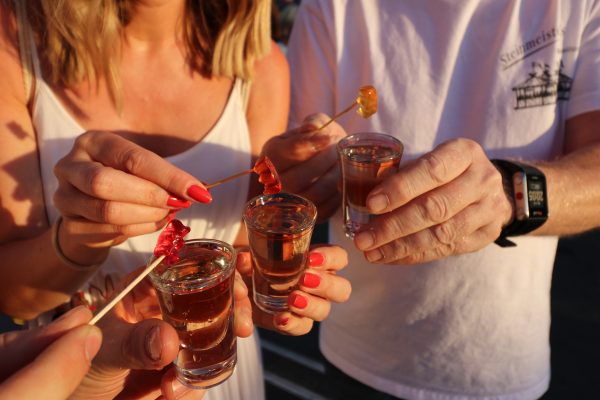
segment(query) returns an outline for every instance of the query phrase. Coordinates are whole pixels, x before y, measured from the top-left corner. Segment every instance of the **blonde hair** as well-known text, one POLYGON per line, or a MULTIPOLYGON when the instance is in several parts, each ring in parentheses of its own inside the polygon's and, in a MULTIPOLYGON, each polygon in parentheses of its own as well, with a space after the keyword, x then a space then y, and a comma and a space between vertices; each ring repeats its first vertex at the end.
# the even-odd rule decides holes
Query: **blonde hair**
MULTIPOLYGON (((26 2, 26 12, 33 29, 40 51, 50 68, 50 78, 53 82, 70 86, 85 80, 97 83, 100 76, 106 79, 112 99, 119 106, 121 85, 117 67, 122 29, 130 19, 131 0, 39 0, 26 2)), ((186 0, 182 29, 189 67, 207 76, 225 76, 233 78, 251 79, 254 62, 268 52, 270 47, 270 30, 271 0, 186 0)))

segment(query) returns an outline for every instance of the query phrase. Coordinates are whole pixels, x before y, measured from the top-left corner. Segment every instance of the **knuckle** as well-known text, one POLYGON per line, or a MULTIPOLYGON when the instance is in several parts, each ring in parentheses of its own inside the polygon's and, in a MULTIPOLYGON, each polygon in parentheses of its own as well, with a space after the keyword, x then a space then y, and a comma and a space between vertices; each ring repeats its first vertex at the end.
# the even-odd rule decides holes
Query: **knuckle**
POLYGON ((110 185, 110 180, 106 178, 102 168, 92 168, 87 171, 85 178, 85 182, 88 182, 89 194, 96 197, 100 197, 105 193, 110 192, 110 187, 106 187, 110 185))
POLYGON ((375 241, 375 243, 387 242, 386 238, 394 238, 401 234, 405 231, 404 223, 405 223, 403 219, 390 216, 390 217, 387 216, 382 218, 377 219, 378 229, 371 230, 375 241))
POLYGON ((457 234, 455 229, 453 225, 448 220, 435 226, 431 229, 434 239, 441 244, 447 245, 452 243, 456 240, 457 234))
POLYGON ((108 201, 99 201, 97 207, 97 216, 99 221, 107 223, 111 222, 116 214, 116 207, 114 202, 108 201))
POLYGON ((382 251, 383 249, 384 258, 386 261, 390 261, 399 259, 404 257, 408 252, 409 245, 406 240, 395 240, 389 245, 383 246, 382 251))
POLYGON ((123 161, 122 159, 122 164, 126 172, 134 174, 138 171, 142 170, 144 164, 145 158, 142 152, 135 148, 131 148, 124 151, 122 155, 123 161))
POLYGON ((427 172, 432 180, 437 183, 440 184, 444 183, 448 172, 448 167, 445 161, 435 153, 429 153, 422 158, 422 161, 427 172))
POLYGON ((454 254, 457 250, 457 243, 455 242, 451 242, 453 243, 446 244, 438 247, 434 249, 433 253, 434 259, 440 259, 454 254))
POLYGON ((403 259, 404 263, 409 264, 419 264, 425 261, 425 252, 417 252, 408 255, 403 259))
POLYGON ((53 173, 59 180, 65 176, 65 166, 67 162, 64 156, 57 162, 53 168, 53 173))
POLYGON ((114 228, 115 233, 119 236, 131 237, 136 235, 137 233, 137 229, 136 231, 135 226, 129 225, 115 225, 114 228))
POLYGON ((447 202, 445 198, 441 196, 432 195, 425 198, 421 205, 421 214, 423 218, 427 221, 440 222, 444 221, 448 219, 449 209, 447 202))

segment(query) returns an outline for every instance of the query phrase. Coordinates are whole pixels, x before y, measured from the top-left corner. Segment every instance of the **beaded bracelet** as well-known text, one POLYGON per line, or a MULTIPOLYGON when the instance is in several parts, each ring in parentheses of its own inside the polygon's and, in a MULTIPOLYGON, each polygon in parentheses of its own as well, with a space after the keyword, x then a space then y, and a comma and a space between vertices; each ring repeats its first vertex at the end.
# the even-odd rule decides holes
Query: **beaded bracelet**
POLYGON ((66 257, 62 250, 60 246, 58 237, 59 235, 59 228, 63 219, 60 215, 56 220, 52 226, 52 230, 51 235, 52 238, 51 242, 56 255, 61 262, 66 265, 73 269, 80 271, 88 271, 97 268, 102 264, 96 264, 86 265, 75 262, 66 257))

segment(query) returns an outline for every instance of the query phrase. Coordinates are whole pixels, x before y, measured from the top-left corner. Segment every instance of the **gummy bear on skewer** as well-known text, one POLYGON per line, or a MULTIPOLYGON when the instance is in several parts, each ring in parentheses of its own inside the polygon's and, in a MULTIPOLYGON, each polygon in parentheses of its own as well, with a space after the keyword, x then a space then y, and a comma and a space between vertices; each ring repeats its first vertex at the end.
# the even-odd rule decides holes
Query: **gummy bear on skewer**
POLYGON ((176 219, 172 219, 167 225, 160 234, 154 249, 154 256, 158 258, 163 255, 165 256, 165 263, 169 265, 176 263, 179 259, 179 252, 183 247, 185 245, 184 238, 190 231, 190 227, 185 226, 182 222, 176 219))
POLYGON ((259 176, 258 178, 259 182, 263 184, 264 187, 263 194, 275 194, 282 190, 282 185, 274 165, 267 156, 261 156, 256 162, 252 169, 245 170, 212 183, 204 186, 208 189, 212 188, 218 185, 232 180, 250 173, 255 173, 259 176))
POLYGON ((275 167, 270 160, 270 159, 265 156, 256 161, 254 168, 254 172, 259 175, 258 181, 263 184, 264 188, 263 193, 266 194, 275 194, 280 192, 282 188, 282 185, 275 167))
POLYGON ((180 220, 172 219, 160 234, 154 250, 155 259, 120 292, 115 296, 90 320, 89 324, 94 325, 105 315, 135 287, 140 282, 155 268, 164 260, 166 264, 171 265, 179 260, 179 252, 185 244, 184 237, 190 232, 190 228, 185 226, 180 220))
POLYGON ((360 88, 359 91, 358 96, 351 105, 334 116, 317 130, 321 130, 346 113, 358 105, 357 114, 364 118, 368 118, 377 111, 378 101, 376 89, 372 86, 368 85, 360 88))

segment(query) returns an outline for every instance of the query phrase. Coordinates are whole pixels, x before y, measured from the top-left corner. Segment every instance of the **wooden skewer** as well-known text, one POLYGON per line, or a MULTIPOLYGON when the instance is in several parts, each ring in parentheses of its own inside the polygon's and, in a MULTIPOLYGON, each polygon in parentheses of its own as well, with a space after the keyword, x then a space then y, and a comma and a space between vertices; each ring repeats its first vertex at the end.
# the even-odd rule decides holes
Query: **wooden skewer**
POLYGON ((147 267, 131 282, 115 297, 107 304, 102 308, 100 312, 93 317, 89 323, 90 325, 94 325, 96 323, 107 313, 126 295, 143 279, 157 266, 162 262, 166 255, 161 255, 147 267))
POLYGON ((247 174, 254 172, 254 169, 250 169, 235 174, 217 181, 210 184, 206 184, 205 187, 206 189, 210 189, 216 186, 221 184, 232 180, 247 174))
POLYGON ((355 102, 345 109, 331 118, 330 120, 316 130, 318 131, 323 129, 330 124, 335 120, 342 116, 344 114, 348 112, 357 105, 357 104, 356 100, 355 102))

